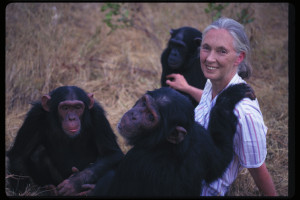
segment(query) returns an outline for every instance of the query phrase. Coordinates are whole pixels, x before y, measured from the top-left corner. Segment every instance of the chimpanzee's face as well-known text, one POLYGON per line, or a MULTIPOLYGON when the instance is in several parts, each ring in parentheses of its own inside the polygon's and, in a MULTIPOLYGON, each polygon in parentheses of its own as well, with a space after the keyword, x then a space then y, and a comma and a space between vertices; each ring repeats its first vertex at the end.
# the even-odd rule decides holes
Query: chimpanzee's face
POLYGON ((81 117, 84 112, 85 106, 83 102, 79 100, 67 100, 59 103, 58 108, 58 112, 61 123, 62 128, 65 133, 69 136, 71 137, 75 137, 76 135, 80 134, 81 126, 81 117))
POLYGON ((160 120, 160 116, 158 110, 158 109, 153 98, 149 95, 145 94, 145 95, 141 97, 131 109, 124 114, 120 121, 118 125, 118 129, 121 135, 127 139, 129 139, 134 137, 145 132, 147 132, 151 131, 156 128, 160 120))

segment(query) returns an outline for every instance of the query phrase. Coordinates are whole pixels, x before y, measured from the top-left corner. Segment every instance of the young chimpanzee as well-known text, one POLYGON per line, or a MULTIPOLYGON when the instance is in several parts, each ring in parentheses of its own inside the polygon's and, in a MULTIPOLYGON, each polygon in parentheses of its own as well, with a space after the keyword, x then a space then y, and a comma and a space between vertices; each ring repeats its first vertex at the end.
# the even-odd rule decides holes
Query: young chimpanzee
POLYGON ((54 90, 48 95, 44 95, 40 101, 34 103, 16 137, 14 144, 7 154, 9 160, 8 165, 8 172, 15 175, 20 175, 19 179, 13 178, 9 181, 12 189, 17 192, 23 191, 31 179, 38 185, 53 189, 55 194, 62 195, 82 195, 91 193, 91 188, 84 188, 84 184, 98 184, 104 187, 101 192, 105 192, 109 185, 107 181, 111 179, 114 170, 120 161, 124 156, 116 141, 115 136, 100 104, 95 101, 92 94, 88 94, 81 89, 75 86, 63 86, 54 90), (24 175, 30 177, 25 179, 24 175))
POLYGON ((188 98, 173 89, 165 87, 149 92, 142 96, 130 110, 124 114, 118 125, 119 132, 133 147, 125 156, 118 168, 109 190, 109 195, 114 196, 156 197, 173 196, 199 196, 201 192, 201 185, 202 181, 211 182, 221 176, 232 159, 233 153, 233 137, 236 130, 237 118, 233 111, 236 104, 242 99, 246 97, 255 99, 254 94, 249 86, 245 84, 231 86, 220 94, 214 107, 211 112, 210 121, 208 131, 194 121, 194 108, 188 98))
MULTIPOLYGON (((183 27, 176 29, 171 29, 170 33, 171 37, 168 42, 168 46, 163 52, 161 56, 162 71, 161 80, 161 86, 168 86, 165 81, 169 78, 167 76, 174 73, 182 74, 185 78, 189 85, 191 85, 200 89, 203 89, 205 85, 207 79, 205 78, 200 65, 199 51, 198 49, 201 43, 202 37, 202 33, 196 29, 191 27, 183 27)), ((190 99, 195 106, 197 106, 199 102, 196 102, 195 99, 189 96, 190 99)))

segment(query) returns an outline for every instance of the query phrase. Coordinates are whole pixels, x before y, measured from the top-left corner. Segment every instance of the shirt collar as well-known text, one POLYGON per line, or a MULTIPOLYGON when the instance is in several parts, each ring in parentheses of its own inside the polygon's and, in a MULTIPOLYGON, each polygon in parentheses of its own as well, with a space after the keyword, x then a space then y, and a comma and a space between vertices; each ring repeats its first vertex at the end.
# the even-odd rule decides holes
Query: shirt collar
POLYGON ((214 105, 217 98, 219 94, 223 92, 225 89, 231 85, 237 84, 240 83, 245 83, 245 81, 236 73, 234 76, 223 90, 217 94, 215 98, 214 97, 213 101, 211 101, 212 89, 212 85, 210 80, 209 79, 206 81, 209 81, 210 90, 209 94, 209 98, 207 98, 207 103, 208 105, 212 103, 213 103, 212 106, 214 105))

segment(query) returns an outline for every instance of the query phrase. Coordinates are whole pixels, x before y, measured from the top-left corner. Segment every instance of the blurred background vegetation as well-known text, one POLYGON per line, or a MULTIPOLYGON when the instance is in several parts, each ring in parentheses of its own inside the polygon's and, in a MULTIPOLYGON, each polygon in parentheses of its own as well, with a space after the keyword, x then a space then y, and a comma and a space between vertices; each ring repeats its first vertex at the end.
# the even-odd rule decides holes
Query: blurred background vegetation
MULTIPOLYGON (((252 46, 252 54, 253 76, 247 81, 254 89, 259 101, 266 125, 268 126, 267 141, 268 154, 266 160, 267 166, 273 178, 278 195, 288 196, 288 18, 288 3, 282 3, 11 3, 6 6, 5 51, 5 144, 6 151, 10 147, 18 130, 23 122, 25 116, 30 107, 30 103, 57 87, 65 85, 76 85, 89 92, 93 92, 96 98, 107 112, 107 116, 118 138, 118 142, 125 154, 129 148, 118 134, 115 127, 120 118, 135 102, 144 92, 160 87, 160 81, 161 69, 160 56, 168 41, 170 29, 185 26, 191 26, 201 31, 215 19, 221 16, 230 17, 239 21, 244 25, 252 46)), ((243 170, 231 188, 230 195, 235 196, 262 196, 259 192, 247 170, 243 170)), ((38 190, 32 185, 25 194, 15 194, 6 188, 7 195, 38 195, 38 190)))

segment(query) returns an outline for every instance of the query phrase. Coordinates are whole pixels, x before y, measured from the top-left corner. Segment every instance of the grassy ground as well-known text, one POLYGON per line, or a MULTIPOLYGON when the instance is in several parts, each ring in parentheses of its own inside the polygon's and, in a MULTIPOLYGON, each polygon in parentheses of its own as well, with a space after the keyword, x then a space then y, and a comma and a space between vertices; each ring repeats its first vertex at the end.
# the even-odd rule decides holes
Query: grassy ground
MULTIPOLYGON (((115 132, 119 136, 115 128, 119 119, 145 91, 160 87, 160 77, 161 71, 160 56, 169 38, 169 29, 184 26, 190 26, 203 30, 212 20, 210 13, 205 13, 204 9, 208 7, 208 3, 132 3, 123 5, 124 13, 129 10, 129 15, 133 20, 132 26, 110 32, 110 28, 103 22, 105 15, 101 10, 102 3, 17 3, 6 6, 6 63, 5 70, 6 74, 5 103, 5 149, 9 148, 13 141, 17 131, 20 127, 29 108, 31 102, 59 86, 66 85, 76 85, 89 92, 93 92, 95 97, 101 104, 107 112, 107 116, 115 132)), ((252 57, 253 75, 248 82, 255 89, 268 130, 267 139, 268 154, 266 160, 267 166, 273 178, 278 195, 288 196, 288 4, 262 3, 230 3, 222 12, 223 16, 231 17, 237 19, 237 15, 246 7, 255 21, 245 25, 253 50, 252 57)), ((237 196, 258 196, 262 195, 258 190, 247 170, 243 170, 231 188, 230 195, 237 196)), ((122 138, 118 137, 118 142, 125 153, 128 149, 122 138)), ((31 187, 25 195, 36 195, 31 187)), ((14 194, 7 189, 7 195, 14 194)))

